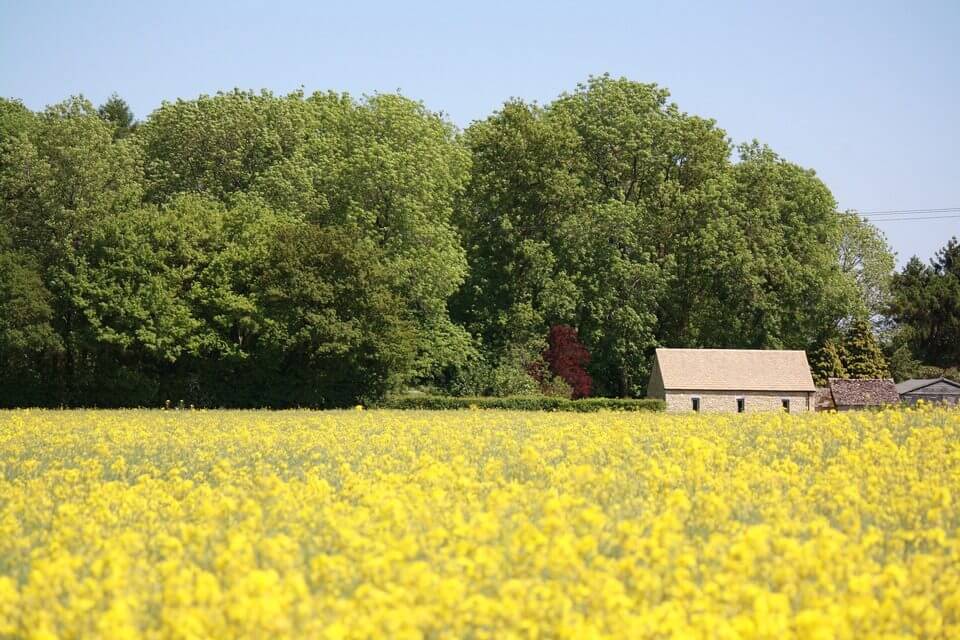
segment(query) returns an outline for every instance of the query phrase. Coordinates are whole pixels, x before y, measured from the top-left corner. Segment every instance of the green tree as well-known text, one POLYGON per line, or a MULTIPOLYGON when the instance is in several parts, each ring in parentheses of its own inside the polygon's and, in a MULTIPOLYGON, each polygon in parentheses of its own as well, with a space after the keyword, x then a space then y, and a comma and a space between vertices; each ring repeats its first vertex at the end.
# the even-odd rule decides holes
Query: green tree
POLYGON ((841 225, 841 234, 838 257, 841 272, 850 280, 859 292, 864 314, 873 317, 879 317, 887 311, 890 301, 890 285, 895 266, 895 257, 883 233, 876 227, 854 212, 847 212, 840 215, 841 225))
POLYGON ((113 136, 115 140, 124 138, 131 134, 136 129, 137 125, 134 115, 128 104, 115 93, 109 97, 107 101, 98 108, 98 115, 112 126, 114 131, 113 136))
POLYGON ((488 119, 471 125, 464 137, 473 157, 470 185, 457 218, 470 264, 468 279, 452 303, 453 314, 496 355, 545 334, 549 324, 574 325, 593 357, 590 367, 599 394, 641 394, 649 373, 650 355, 655 345, 729 347, 803 347, 850 315, 857 293, 845 281, 836 260, 841 228, 831 193, 813 173, 786 162, 757 144, 742 147, 740 163, 730 164, 731 147, 724 132, 711 121, 686 114, 667 102, 668 92, 655 86, 602 76, 592 79, 543 108, 513 100, 488 119))
POLYGON ((385 268, 394 274, 393 292, 411 313, 414 331, 410 334, 415 355, 404 377, 411 382, 435 380, 471 356, 472 345, 468 334, 450 320, 446 302, 465 277, 467 267, 460 238, 451 224, 455 202, 463 193, 470 161, 450 124, 418 103, 398 95, 376 95, 359 102, 342 95, 317 93, 306 99, 305 106, 312 124, 296 152, 273 166, 254 181, 253 190, 278 209, 298 212, 306 222, 323 227, 344 225, 355 230, 357 241, 368 241, 378 248, 385 268))
POLYGON ((322 406, 341 406, 359 401, 370 402, 381 398, 391 387, 404 380, 416 356, 416 325, 412 313, 404 306, 394 290, 395 273, 390 269, 381 249, 371 239, 358 239, 358 229, 351 226, 326 226, 298 223, 280 229, 264 267, 258 286, 261 301, 262 327, 259 349, 266 353, 259 360, 271 371, 272 405, 304 403, 322 406))
POLYGON ((100 118, 90 103, 82 98, 73 98, 51 107, 31 119, 17 118, 28 125, 20 127, 18 135, 6 137, 0 142, 0 221, 6 228, 12 245, 32 264, 47 292, 52 313, 49 323, 62 346, 62 355, 51 362, 36 362, 36 372, 46 380, 56 381, 57 389, 47 397, 50 403, 86 402, 83 389, 97 387, 97 345, 89 341, 83 317, 66 287, 80 259, 76 248, 98 219, 137 206, 141 193, 141 167, 137 148, 125 141, 114 144, 111 127, 100 118))
POLYGON ((724 285, 734 287, 722 298, 734 316, 721 323, 746 339, 739 345, 772 348, 801 348, 814 342, 816 337, 835 328, 841 320, 850 317, 857 304, 857 293, 840 271, 837 260, 841 229, 832 194, 814 172, 785 161, 768 148, 755 142, 740 147, 741 161, 733 168, 736 187, 735 224, 743 231, 743 245, 731 261, 742 266, 742 275, 728 272, 724 285))
POLYGON ((450 321, 446 301, 462 280, 467 269, 457 233, 450 224, 455 200, 462 195, 470 158, 457 140, 454 127, 419 104, 397 95, 377 95, 357 101, 344 94, 319 93, 306 97, 298 93, 280 98, 267 93, 232 92, 164 105, 141 126, 136 135, 144 149, 149 201, 170 202, 181 192, 196 193, 228 205, 243 196, 257 197, 275 212, 288 212, 311 233, 349 228, 354 236, 336 235, 361 247, 375 247, 378 261, 392 278, 386 283, 395 299, 410 314, 407 334, 414 357, 387 359, 391 370, 382 378, 390 383, 439 380, 469 359, 474 349, 468 333, 450 321))
POLYGON ((0 145, 20 135, 28 135, 36 122, 36 116, 19 101, 4 98, 0 98, 0 145))
MULTIPOLYGON (((655 346, 803 347, 883 305, 884 243, 863 223, 836 213, 833 196, 813 172, 791 164, 757 143, 741 146, 737 162, 726 134, 713 121, 681 112, 661 87, 601 75, 543 107, 513 100, 463 133, 421 104, 398 95, 224 93, 165 104, 140 124, 117 95, 99 109, 78 97, 34 114, 16 101, 0 100, 0 311, 0 355, 6 378, 50 383, 44 402, 108 405, 156 403, 166 399, 237 406, 339 405, 378 398, 391 388, 408 384, 443 385, 453 391, 499 393, 531 392, 549 326, 573 326, 591 355, 589 370, 597 394, 642 395, 655 346)), ((934 265, 903 273, 894 302, 901 335, 910 348, 951 358, 956 253, 951 248, 934 265), (922 286, 921 303, 906 297, 910 277, 922 286)))
POLYGON ((593 356, 590 367, 599 393, 634 394, 643 390, 662 306, 659 296, 667 291, 675 261, 669 243, 675 240, 664 217, 685 221, 692 210, 708 217, 709 203, 690 204, 686 213, 672 206, 701 188, 712 167, 723 165, 729 152, 723 135, 708 122, 686 116, 666 102, 666 92, 654 86, 603 77, 593 79, 544 109, 513 100, 488 120, 472 125, 465 136, 474 158, 471 182, 459 221, 471 267, 469 280, 454 302, 455 314, 497 354, 542 337, 551 323, 575 325, 593 356))
POLYGON ((924 265, 917 257, 913 257, 893 279, 893 298, 890 308, 891 317, 905 333, 905 338, 915 357, 924 363, 946 368, 960 366, 960 242, 952 237, 928 265, 924 265))
POLYGON ((159 204, 181 193, 198 193, 224 202, 230 195, 248 191, 256 178, 298 149, 306 136, 320 124, 312 119, 301 93, 279 98, 267 92, 255 93, 237 91, 165 103, 137 128, 137 138, 145 155, 146 200, 159 204))
POLYGON ((843 365, 848 377, 855 379, 874 379, 890 377, 889 367, 885 357, 869 323, 863 319, 858 319, 852 323, 845 333, 843 341, 843 365))
POLYGON ((886 344, 885 352, 893 379, 899 382, 907 379, 924 377, 921 373, 921 363, 915 359, 909 347, 902 338, 906 334, 903 332, 898 332, 887 346, 886 344))
POLYGON ((472 172, 467 194, 458 212, 457 223, 464 242, 470 267, 468 280, 452 303, 456 318, 483 341, 495 360, 519 349, 529 357, 544 351, 548 315, 563 316, 573 313, 576 291, 567 273, 558 273, 553 245, 563 217, 570 216, 579 198, 575 180, 564 168, 572 154, 573 137, 544 118, 543 112, 537 107, 514 101, 486 121, 474 124, 466 133, 466 141, 473 157, 472 172))
POLYGON ((51 326, 53 315, 52 296, 43 283, 38 265, 28 253, 14 249, 7 233, 0 224, 0 406, 6 407, 29 404, 42 404, 52 389, 40 366, 59 356, 62 350, 62 342, 51 326))
POLYGON ((848 374, 843 364, 843 360, 847 356, 842 345, 831 339, 823 342, 821 346, 812 352, 810 362, 813 378, 816 385, 820 387, 826 386, 830 378, 846 378, 848 374))
POLYGON ((160 207, 152 205, 103 217, 78 244, 81 259, 68 281, 70 294, 84 314, 96 342, 125 349, 133 349, 159 361, 175 362, 183 356, 218 357, 244 356, 257 307, 250 284, 244 282, 255 274, 256 262, 265 258, 274 239, 271 229, 294 220, 289 216, 279 215, 249 198, 230 208, 200 195, 183 195, 160 207))
POLYGON ((569 265, 578 303, 572 316, 577 324, 580 338, 591 352, 590 371, 594 377, 596 392, 620 395, 639 395, 646 382, 650 350, 656 345, 657 304, 664 296, 661 266, 656 264, 652 251, 638 234, 637 209, 627 204, 614 201, 605 205, 592 207, 587 215, 570 219, 564 224, 558 254, 563 263, 569 265))

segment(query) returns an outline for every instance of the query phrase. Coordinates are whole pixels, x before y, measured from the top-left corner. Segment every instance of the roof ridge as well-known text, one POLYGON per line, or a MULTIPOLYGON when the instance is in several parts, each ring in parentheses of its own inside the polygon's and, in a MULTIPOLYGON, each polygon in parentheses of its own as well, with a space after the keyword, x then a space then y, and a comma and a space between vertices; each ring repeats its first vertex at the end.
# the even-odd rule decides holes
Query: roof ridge
POLYGON ((960 387, 960 382, 944 376, 934 378, 914 378, 906 380, 896 384, 898 391, 905 394, 914 392, 929 386, 940 383, 945 383, 951 386, 960 387))
POLYGON ((656 351, 717 351, 740 352, 778 353, 806 353, 805 349, 760 349, 738 348, 706 347, 657 347, 656 351))

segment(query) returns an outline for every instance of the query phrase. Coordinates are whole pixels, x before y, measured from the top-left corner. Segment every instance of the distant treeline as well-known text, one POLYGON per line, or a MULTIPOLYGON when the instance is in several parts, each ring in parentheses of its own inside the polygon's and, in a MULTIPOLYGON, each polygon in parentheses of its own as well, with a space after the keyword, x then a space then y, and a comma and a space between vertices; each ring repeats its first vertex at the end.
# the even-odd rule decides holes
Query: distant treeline
MULTIPOLYGON (((681 112, 658 86, 601 76, 544 106, 514 100, 462 131, 420 103, 392 93, 356 99, 339 93, 275 95, 237 91, 164 104, 140 123, 117 96, 99 108, 77 97, 35 114, 15 100, 0 100, 0 405, 159 406, 167 399, 203 406, 341 406, 378 400, 391 391, 415 385, 451 395, 509 395, 589 389, 592 395, 635 396, 643 394, 655 346, 823 348, 856 318, 878 318, 889 310, 893 258, 882 236, 856 215, 838 213, 831 193, 812 171, 787 162, 756 141, 736 148, 714 121, 681 112), (585 372, 569 386, 545 358, 551 328, 560 326, 581 356, 585 372)), ((920 329, 892 346, 920 356, 926 339, 920 329)), ((931 279, 933 268, 918 265, 903 278, 931 279)))

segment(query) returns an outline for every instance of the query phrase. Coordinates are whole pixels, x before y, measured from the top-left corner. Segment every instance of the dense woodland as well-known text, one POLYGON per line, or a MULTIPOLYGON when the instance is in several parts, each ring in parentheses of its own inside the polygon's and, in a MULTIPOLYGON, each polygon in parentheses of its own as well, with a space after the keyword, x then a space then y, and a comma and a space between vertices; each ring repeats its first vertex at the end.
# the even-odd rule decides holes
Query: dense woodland
POLYGON ((238 91, 166 103, 139 123, 119 96, 98 107, 74 97, 36 114, 15 100, 0 100, 0 405, 158 406, 169 400, 204 406, 337 406, 376 402, 389 393, 417 387, 455 395, 642 396, 656 346, 806 348, 819 378, 831 375, 911 377, 960 365, 960 247, 954 239, 928 264, 913 258, 899 274, 883 234, 853 213, 838 212, 831 192, 812 170, 792 164, 758 142, 735 146, 715 121, 683 112, 655 85, 597 76, 545 106, 514 100, 462 131, 418 101, 390 93, 358 98, 336 93, 276 95, 238 91))

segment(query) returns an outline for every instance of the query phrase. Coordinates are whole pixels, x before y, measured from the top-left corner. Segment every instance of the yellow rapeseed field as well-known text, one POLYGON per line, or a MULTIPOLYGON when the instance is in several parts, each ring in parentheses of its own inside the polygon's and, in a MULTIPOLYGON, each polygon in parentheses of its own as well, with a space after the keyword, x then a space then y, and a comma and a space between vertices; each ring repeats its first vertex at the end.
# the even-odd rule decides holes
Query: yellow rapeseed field
POLYGON ((960 638, 960 411, 929 409, 818 415, 679 416, 617 413, 406 412, 22 411, 0 413, 0 637, 27 638, 373 638, 605 638, 960 638))

